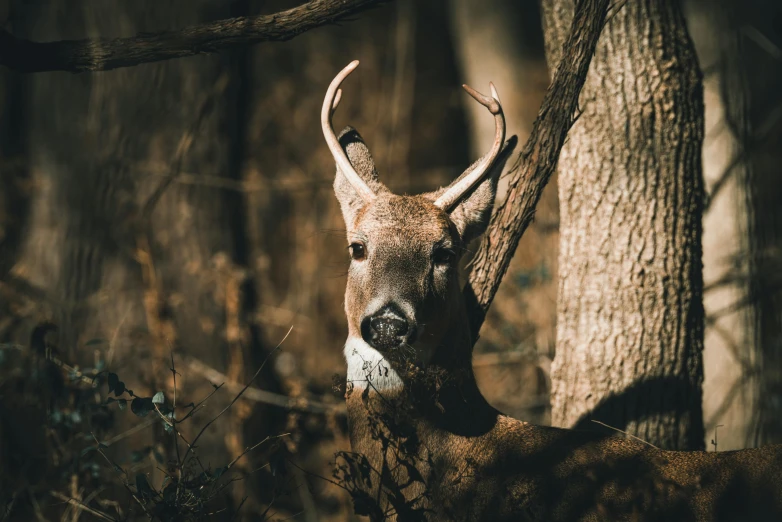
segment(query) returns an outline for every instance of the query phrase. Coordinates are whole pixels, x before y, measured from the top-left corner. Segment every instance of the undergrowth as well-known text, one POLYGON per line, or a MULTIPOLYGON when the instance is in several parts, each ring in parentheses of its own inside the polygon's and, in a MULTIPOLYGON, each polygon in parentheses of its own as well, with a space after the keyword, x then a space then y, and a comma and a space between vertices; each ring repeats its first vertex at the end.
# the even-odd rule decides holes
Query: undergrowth
MULTIPOLYGON (((236 519, 245 499, 232 503, 231 488, 243 477, 235 472, 238 460, 265 443, 272 443, 284 435, 268 437, 247 448, 232 460, 216 468, 202 461, 198 444, 205 432, 231 408, 262 370, 263 365, 228 405, 198 428, 183 429, 184 424, 197 422, 197 415, 223 386, 212 384, 211 393, 196 402, 184 403, 177 395, 177 372, 172 355, 170 370, 174 385, 170 397, 160 390, 150 396, 134 392, 124 381, 120 371, 108 368, 97 351, 92 367, 78 367, 59 359, 56 349, 47 342, 47 334, 57 328, 48 322, 34 328, 29 346, 0 344, 0 521, 55 519, 77 521, 80 516, 112 522, 141 519, 175 522, 236 519), (131 447, 130 436, 143 430, 153 431, 152 443, 141 447, 131 447), (118 423, 128 427, 122 433, 111 435, 118 423), (195 433, 191 440, 184 433, 195 433)), ((259 516, 266 521, 272 514, 271 502, 259 516)), ((94 348, 105 341, 94 339, 84 346, 94 348)))

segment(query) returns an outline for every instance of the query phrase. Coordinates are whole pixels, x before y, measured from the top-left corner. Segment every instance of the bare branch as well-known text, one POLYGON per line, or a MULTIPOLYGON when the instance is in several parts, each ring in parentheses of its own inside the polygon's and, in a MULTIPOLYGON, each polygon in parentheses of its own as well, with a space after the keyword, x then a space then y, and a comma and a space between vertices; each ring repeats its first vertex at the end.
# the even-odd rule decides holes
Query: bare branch
MULTIPOLYGON (((250 386, 246 388, 242 396, 245 399, 299 412, 320 414, 333 412, 339 414, 345 414, 344 402, 334 403, 329 403, 303 398, 295 398, 271 392, 250 386)), ((221 382, 231 393, 239 393, 246 386, 231 379, 226 375, 207 365, 194 357, 178 355, 189 369, 205 377, 211 382, 221 382)))
POLYGON ((77 499, 71 498, 57 491, 50 491, 49 493, 52 497, 56 498, 73 506, 78 510, 87 512, 100 519, 109 522, 116 522, 116 519, 100 511, 90 507, 77 499))
POLYGON ((235 396, 229 404, 225 407, 214 417, 205 424, 193 440, 193 441, 189 446, 182 461, 182 466, 186 465, 188 456, 191 452, 200 438, 207 429, 229 409, 233 406, 233 405, 251 386, 254 381, 263 369, 271 356, 273 354, 279 349, 290 334, 293 328, 292 326, 280 342, 266 357, 258 369, 248 382, 235 396))
POLYGON ((577 3, 570 34, 564 44, 560 61, 543 101, 529 138, 509 174, 509 185, 507 198, 496 210, 474 259, 469 281, 464 290, 472 334, 475 342, 486 314, 523 234, 533 219, 535 208, 545 187, 556 167, 560 151, 577 112, 579 98, 598 39, 605 22, 609 0, 581 0, 577 3))
POLYGON ((91 71, 102 71, 206 53, 212 53, 228 48, 270 41, 286 41, 317 27, 334 24, 373 6, 389 0, 314 0, 289 10, 269 15, 228 19, 190 27, 179 30, 148 34, 141 33, 134 37, 111 39, 104 38, 47 42, 34 42, 18 38, 0 28, 0 63, 13 70, 26 73, 50 71, 86 72, 91 71))

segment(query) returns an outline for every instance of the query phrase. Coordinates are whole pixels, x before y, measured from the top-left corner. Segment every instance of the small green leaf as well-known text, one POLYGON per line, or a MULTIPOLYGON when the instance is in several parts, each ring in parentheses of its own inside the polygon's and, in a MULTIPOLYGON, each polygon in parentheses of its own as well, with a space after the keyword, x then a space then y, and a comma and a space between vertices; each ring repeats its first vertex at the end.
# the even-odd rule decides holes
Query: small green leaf
POLYGON ((115 396, 119 396, 123 394, 125 392, 126 386, 125 388, 125 383, 121 381, 119 381, 116 386, 114 391, 115 395, 115 396))
POLYGON ((165 398, 163 392, 161 391, 155 394, 152 399, 152 403, 155 404, 162 404, 165 402, 165 398))
POLYGON ((84 457, 93 451, 95 451, 96 448, 92 446, 88 446, 81 451, 80 454, 81 457, 84 457))
POLYGON ((176 483, 173 482, 164 488, 163 495, 164 501, 172 503, 176 499, 176 495, 177 489, 176 483))
POLYGON ((161 465, 165 463, 165 461, 163 455, 158 451, 154 449, 152 451, 154 459, 161 465))
POLYGON ((154 410, 154 406, 150 398, 143 398, 137 397, 132 400, 131 405, 131 411, 135 414, 140 417, 144 417, 154 410))
POLYGON ((154 492, 149 484, 145 475, 140 473, 136 475, 136 479, 135 480, 136 484, 136 488, 138 492, 142 497, 146 497, 154 495, 154 492))
POLYGON ((127 408, 127 400, 125 399, 119 399, 118 401, 117 399, 119 409, 124 412, 127 408))
POLYGON ((114 373, 109 373, 108 376, 107 380, 108 384, 108 391, 111 393, 116 387, 119 382, 119 377, 114 373))

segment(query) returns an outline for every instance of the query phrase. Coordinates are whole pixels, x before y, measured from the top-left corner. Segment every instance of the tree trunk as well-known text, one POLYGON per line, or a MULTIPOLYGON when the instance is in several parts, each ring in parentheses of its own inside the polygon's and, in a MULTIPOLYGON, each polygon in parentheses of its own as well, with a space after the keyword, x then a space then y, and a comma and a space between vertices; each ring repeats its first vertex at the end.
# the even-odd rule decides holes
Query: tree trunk
MULTIPOLYGON (((581 99, 582 114, 572 129, 559 161, 560 227, 560 276, 556 357, 552 369, 552 423, 559 426, 600 428, 590 421, 599 421, 667 449, 698 449, 704 446, 702 411, 703 288, 701 266, 701 218, 703 202, 701 151, 703 136, 703 96, 700 70, 679 3, 674 0, 637 0, 623 4, 612 14, 600 40, 581 99)), ((549 64, 555 63, 572 15, 572 1, 546 0, 542 6, 549 64)))

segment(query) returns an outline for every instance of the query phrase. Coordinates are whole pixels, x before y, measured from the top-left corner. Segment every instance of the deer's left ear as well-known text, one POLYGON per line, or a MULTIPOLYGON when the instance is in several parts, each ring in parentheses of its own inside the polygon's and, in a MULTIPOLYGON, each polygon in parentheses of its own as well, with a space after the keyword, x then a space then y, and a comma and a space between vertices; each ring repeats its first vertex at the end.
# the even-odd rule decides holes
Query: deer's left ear
MULTIPOLYGON (((508 159, 512 153, 518 141, 516 136, 512 136, 506 143, 484 179, 473 188, 450 212, 450 217, 457 229, 465 245, 483 233, 487 228, 495 198, 498 180, 508 159)), ((452 183, 457 182, 472 171, 480 162, 480 160, 471 166, 452 183)), ((436 198, 448 188, 432 193, 432 197, 436 198)))
MULTIPOLYGON (((339 134, 338 141, 350 163, 358 175, 375 194, 389 191, 379 180, 374 160, 368 148, 360 134, 353 128, 348 126, 339 134)), ((333 187, 342 211, 347 230, 351 230, 358 212, 367 203, 345 176, 338 166, 333 187)))

